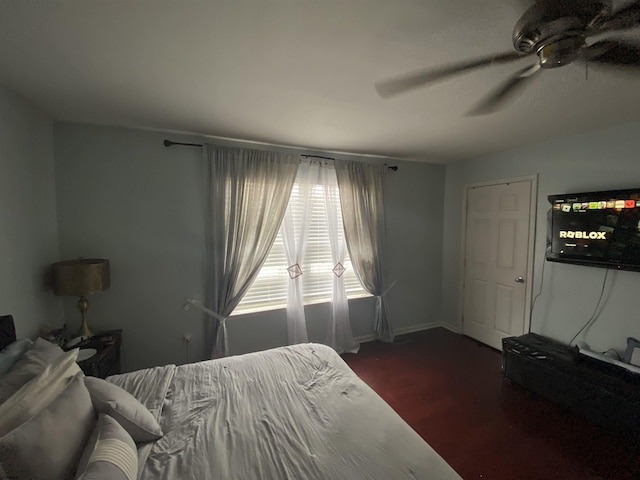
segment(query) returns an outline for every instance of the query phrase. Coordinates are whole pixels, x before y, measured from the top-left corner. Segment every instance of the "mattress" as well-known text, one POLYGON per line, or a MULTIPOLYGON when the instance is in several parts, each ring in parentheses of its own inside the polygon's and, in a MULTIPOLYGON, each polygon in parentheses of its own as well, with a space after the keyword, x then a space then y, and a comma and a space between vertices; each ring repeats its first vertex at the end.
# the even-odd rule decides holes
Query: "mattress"
POLYGON ((140 467, 139 479, 146 480, 193 479, 395 479, 460 479, 457 473, 371 389, 356 375, 331 348, 316 344, 303 344, 249 354, 179 366, 166 366, 116 376, 109 379, 132 393, 156 415, 165 434, 161 439, 139 448, 140 467))

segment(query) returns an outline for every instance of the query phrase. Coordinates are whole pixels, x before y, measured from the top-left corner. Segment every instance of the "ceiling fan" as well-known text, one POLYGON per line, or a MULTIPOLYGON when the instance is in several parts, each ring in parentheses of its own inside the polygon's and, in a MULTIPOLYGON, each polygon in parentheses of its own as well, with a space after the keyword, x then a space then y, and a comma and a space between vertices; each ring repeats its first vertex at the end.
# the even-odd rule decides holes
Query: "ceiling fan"
POLYGON ((513 62, 536 54, 535 62, 517 71, 478 104, 468 115, 482 115, 495 112, 518 93, 545 69, 561 67, 577 61, 616 67, 640 67, 640 45, 611 38, 614 33, 640 26, 640 1, 634 1, 612 12, 612 0, 537 0, 518 20, 513 31, 513 42, 515 51, 494 54, 447 65, 415 71, 376 83, 376 89, 381 97, 386 98, 481 68, 513 62), (586 40, 593 36, 591 43, 586 40))

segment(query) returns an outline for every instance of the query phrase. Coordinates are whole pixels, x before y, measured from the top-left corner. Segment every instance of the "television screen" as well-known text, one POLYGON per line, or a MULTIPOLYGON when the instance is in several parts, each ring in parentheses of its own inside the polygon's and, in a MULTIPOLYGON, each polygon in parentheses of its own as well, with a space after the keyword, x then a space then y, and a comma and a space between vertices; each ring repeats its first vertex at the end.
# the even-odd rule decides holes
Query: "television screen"
POLYGON ((552 195, 548 197, 551 207, 548 232, 547 260, 553 261, 627 270, 640 271, 640 188, 634 189, 559 195, 552 195))

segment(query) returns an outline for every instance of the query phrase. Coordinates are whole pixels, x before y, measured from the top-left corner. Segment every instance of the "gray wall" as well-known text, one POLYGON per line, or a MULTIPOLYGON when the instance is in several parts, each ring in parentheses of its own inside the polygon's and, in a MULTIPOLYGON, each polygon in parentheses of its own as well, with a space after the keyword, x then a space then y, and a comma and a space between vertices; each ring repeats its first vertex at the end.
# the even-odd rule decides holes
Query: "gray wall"
MULTIPOLYGON (((464 186, 476 182, 534 174, 538 174, 538 204, 534 275, 534 294, 540 290, 546 235, 546 217, 549 206, 547 195, 640 186, 640 122, 618 127, 559 139, 541 144, 506 151, 470 160, 448 164, 446 171, 444 238, 443 259, 443 319, 454 327, 459 328, 460 242, 462 218, 462 199, 464 186)), ((532 330, 567 343, 591 317, 602 287, 605 269, 546 262, 542 294, 535 305, 532 317, 532 330)), ((638 318, 640 307, 640 273, 611 271, 609 277, 604 308, 592 327, 580 338, 601 351, 614 347, 624 351, 628 335, 640 338, 640 322, 638 318)))
MULTIPOLYGON (((125 365, 127 369, 187 360, 182 333, 194 333, 189 359, 204 358, 203 317, 195 311, 183 311, 184 297, 202 297, 203 256, 201 159, 199 149, 162 147, 163 134, 138 130, 59 123, 52 129, 52 120, 0 86, 0 253, 0 312, 16 315, 19 335, 34 335, 41 323, 79 325, 79 315, 71 298, 64 305, 46 288, 45 279, 50 263, 61 258, 100 256, 112 259, 113 283, 110 291, 91 297, 90 322, 96 328, 125 328, 125 365)), ((537 294, 541 281, 549 194, 613 188, 637 187, 640 183, 636 157, 640 151, 640 123, 565 138, 446 165, 440 165, 398 162, 401 170, 388 176, 386 198, 390 278, 399 281, 389 295, 395 328, 401 333, 444 322, 454 328, 459 327, 460 240, 463 186, 471 183, 538 173, 539 190, 533 291, 537 294)), ((601 288, 605 270, 552 263, 546 265, 543 289, 532 316, 532 330, 567 342, 590 317, 601 288)), ((640 306, 640 273, 612 271, 601 315, 583 338, 601 351, 613 346, 623 351, 627 336, 640 337, 640 323, 635 318, 640 306)), ((275 311, 235 317, 229 322, 231 351, 237 354, 287 343, 284 311, 275 311)), ((368 298, 350 302, 354 335, 370 336, 374 302, 368 298)), ((326 329, 327 305, 314 305, 307 308, 310 339, 322 342, 326 329)), ((176 140, 201 140, 176 134, 176 140)))
MULTIPOLYGON (((55 125, 56 180, 58 187, 58 217, 62 257, 67 258, 96 256, 109 258, 112 263, 112 286, 110 290, 90 298, 89 323, 94 329, 125 328, 124 368, 131 369, 186 360, 186 351, 181 339, 183 333, 193 333, 189 360, 204 358, 203 317, 195 308, 186 313, 182 308, 186 297, 202 298, 204 253, 203 236, 203 193, 201 152, 199 148, 174 147, 169 149, 161 146, 166 134, 130 129, 59 123, 55 125)), ((440 322, 441 264, 442 240, 441 232, 444 190, 444 166, 392 161, 400 166, 399 172, 389 174, 385 197, 387 215, 389 268, 390 279, 399 281, 389 294, 391 313, 395 328, 400 332, 423 328, 429 324, 440 322)), ((281 310, 233 317, 228 323, 231 354, 236 354, 287 344, 285 314, 281 310)), ((373 319, 373 298, 350 301, 352 328, 356 336, 371 335, 373 319)), ((310 340, 322 342, 326 332, 327 304, 307 307, 307 321, 310 340)), ((65 311, 71 325, 79 322, 73 301, 65 302, 65 311)), ((203 141, 195 137, 169 135, 174 140, 203 141)))
POLYGON ((47 287, 47 273, 51 263, 57 261, 59 256, 54 172, 52 122, 48 117, 0 85, 0 314, 14 314, 18 336, 35 336, 42 324, 58 325, 62 319, 62 304, 47 287))

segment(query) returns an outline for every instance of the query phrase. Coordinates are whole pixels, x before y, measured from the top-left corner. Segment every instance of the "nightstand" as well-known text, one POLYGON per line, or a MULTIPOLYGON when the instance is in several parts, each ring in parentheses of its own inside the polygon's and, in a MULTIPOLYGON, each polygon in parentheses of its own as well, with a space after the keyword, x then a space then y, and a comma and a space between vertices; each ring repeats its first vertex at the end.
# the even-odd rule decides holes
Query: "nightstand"
POLYGON ((86 376, 93 376, 102 378, 121 373, 121 368, 120 364, 121 356, 122 330, 110 330, 97 333, 80 346, 81 349, 92 348, 97 350, 97 354, 86 360, 78 362, 78 364, 86 376))

